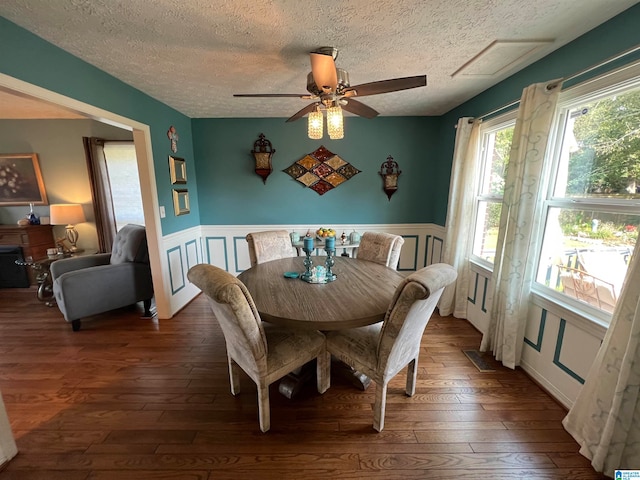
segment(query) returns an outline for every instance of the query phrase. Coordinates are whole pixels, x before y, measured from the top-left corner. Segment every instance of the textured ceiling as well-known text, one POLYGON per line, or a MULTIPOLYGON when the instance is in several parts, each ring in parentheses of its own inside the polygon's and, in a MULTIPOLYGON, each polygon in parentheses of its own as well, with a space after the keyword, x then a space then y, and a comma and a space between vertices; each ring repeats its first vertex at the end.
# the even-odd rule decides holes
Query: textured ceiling
POLYGON ((336 65, 348 71, 352 85, 399 77, 427 74, 428 85, 422 88, 359 98, 384 116, 441 115, 510 75, 637 3, 631 0, 359 0, 311 2, 287 0, 1 0, 0 15, 193 118, 204 117, 288 117, 309 103, 296 98, 233 98, 233 93, 306 93, 306 76, 310 69, 308 52, 322 46, 335 46, 339 51, 336 65))

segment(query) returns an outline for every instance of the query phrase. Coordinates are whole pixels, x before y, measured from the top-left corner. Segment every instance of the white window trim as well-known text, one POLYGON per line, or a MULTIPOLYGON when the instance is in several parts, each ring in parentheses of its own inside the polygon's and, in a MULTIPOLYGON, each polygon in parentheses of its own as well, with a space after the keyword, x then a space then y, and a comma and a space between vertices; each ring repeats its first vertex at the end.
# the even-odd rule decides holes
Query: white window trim
MULTIPOLYGON (((548 162, 543 175, 548 179, 548 188, 545 197, 541 199, 542 215, 546 216, 549 209, 554 207, 575 209, 579 205, 581 209, 605 212, 611 212, 611 207, 615 207, 615 212, 633 213, 638 215, 639 200, 626 200, 622 206, 620 199, 599 199, 555 197, 553 193, 555 188, 555 182, 551 181, 551 172, 557 172, 558 152, 562 147, 562 139, 566 110, 571 106, 582 101, 591 101, 635 88, 640 85, 640 60, 627 65, 569 88, 561 92, 557 107, 557 114, 552 127, 551 149, 546 154, 553 158, 553 162, 548 162)), ((544 308, 561 310, 563 316, 582 326, 591 325, 599 332, 602 328, 607 329, 610 323, 612 314, 562 294, 537 282, 534 277, 532 284, 533 302, 544 308)), ((546 221, 535 234, 539 246, 536 250, 535 264, 539 267, 541 249, 546 221)))
POLYGON ((480 194, 481 185, 485 175, 485 171, 487 167, 484 149, 484 139, 487 134, 498 131, 515 124, 517 113, 517 108, 496 116, 482 123, 479 134, 481 142, 479 150, 476 156, 477 161, 481 161, 482 163, 476 182, 475 187, 474 210, 473 214, 474 224, 474 240, 470 246, 471 250, 468 254, 469 261, 489 272, 493 272, 493 263, 487 261, 473 252, 476 240, 475 236, 478 228, 478 206, 480 202, 502 202, 503 196, 484 194, 480 194))

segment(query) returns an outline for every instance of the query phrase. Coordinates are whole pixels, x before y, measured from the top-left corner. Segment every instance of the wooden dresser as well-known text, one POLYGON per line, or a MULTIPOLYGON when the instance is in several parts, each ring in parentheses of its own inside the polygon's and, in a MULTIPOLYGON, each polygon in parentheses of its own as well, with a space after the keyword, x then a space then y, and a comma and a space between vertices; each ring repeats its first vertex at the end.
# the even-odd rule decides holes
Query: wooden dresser
MULTIPOLYGON (((47 249, 55 247, 55 242, 52 225, 31 225, 27 226, 9 225, 0 225, 0 245, 7 246, 18 246, 22 248, 23 255, 25 258, 30 256, 35 260, 42 258, 47 256, 47 249)), ((24 267, 28 269, 29 280, 31 285, 37 285, 36 276, 32 268, 24 267)))

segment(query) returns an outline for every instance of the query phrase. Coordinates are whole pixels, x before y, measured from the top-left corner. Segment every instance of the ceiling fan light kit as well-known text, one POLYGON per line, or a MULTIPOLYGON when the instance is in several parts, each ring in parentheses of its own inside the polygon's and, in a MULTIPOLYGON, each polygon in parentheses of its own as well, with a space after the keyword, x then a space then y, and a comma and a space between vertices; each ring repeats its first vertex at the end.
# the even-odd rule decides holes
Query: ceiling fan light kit
POLYGON ((335 140, 344 138, 343 118, 342 109, 339 104, 334 106, 327 108, 327 129, 330 139, 335 140))
POLYGON ((323 135, 323 115, 318 106, 314 111, 310 112, 308 116, 308 138, 317 140, 322 139, 323 135))
POLYGON ((307 91, 311 94, 234 94, 235 97, 296 97, 313 102, 297 112, 285 121, 289 123, 309 114, 308 134, 310 139, 322 139, 322 119, 321 106, 327 110, 327 129, 331 139, 340 139, 344 137, 343 117, 342 110, 370 119, 380 115, 376 110, 352 98, 380 94, 426 86, 427 80, 425 75, 392 79, 351 86, 348 71, 336 67, 335 62, 339 51, 334 47, 322 47, 310 53, 311 71, 307 76, 307 91))

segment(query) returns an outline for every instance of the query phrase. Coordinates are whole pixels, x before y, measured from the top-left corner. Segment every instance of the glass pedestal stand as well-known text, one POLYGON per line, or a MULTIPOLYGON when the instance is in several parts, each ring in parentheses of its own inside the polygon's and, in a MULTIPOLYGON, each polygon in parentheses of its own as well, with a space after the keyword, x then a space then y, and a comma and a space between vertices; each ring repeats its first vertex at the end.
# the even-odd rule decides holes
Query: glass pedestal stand
POLYGON ((334 254, 335 256, 335 249, 329 249, 325 248, 327 255, 325 262, 325 267, 317 266, 312 268, 313 262, 311 255, 314 249, 305 247, 303 249, 306 255, 303 263, 305 267, 305 271, 299 276, 302 280, 309 283, 322 284, 331 282, 336 280, 337 276, 331 271, 335 263, 334 254))
POLYGON ((336 280, 337 276, 332 272, 332 268, 336 262, 333 257, 335 253, 335 249, 331 249, 325 248, 326 254, 327 252, 327 257, 325 261, 326 271, 326 282, 331 282, 336 280))
POLYGON ((306 271, 301 274, 300 278, 305 281, 311 283, 313 278, 313 273, 312 275, 311 269, 313 262, 311 258, 311 254, 314 249, 305 247, 303 249, 306 255, 306 257, 303 262, 306 271))

